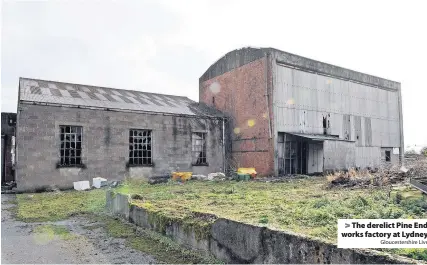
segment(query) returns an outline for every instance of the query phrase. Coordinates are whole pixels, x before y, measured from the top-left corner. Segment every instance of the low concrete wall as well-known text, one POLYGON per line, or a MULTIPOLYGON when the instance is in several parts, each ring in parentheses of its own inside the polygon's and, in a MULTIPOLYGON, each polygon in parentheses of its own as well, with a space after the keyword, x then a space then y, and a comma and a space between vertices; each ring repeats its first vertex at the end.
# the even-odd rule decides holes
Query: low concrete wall
POLYGON ((416 261, 402 257, 398 257, 376 251, 352 249, 339 249, 335 245, 288 232, 273 230, 269 228, 256 226, 221 218, 216 219, 210 226, 201 228, 194 224, 185 223, 179 219, 167 216, 132 204, 131 196, 113 193, 110 189, 106 194, 107 202, 107 208, 110 212, 121 216, 126 220, 139 226, 165 234, 182 245, 209 253, 227 263, 314 263, 352 264, 356 263, 373 264, 398 264, 417 263, 416 261))

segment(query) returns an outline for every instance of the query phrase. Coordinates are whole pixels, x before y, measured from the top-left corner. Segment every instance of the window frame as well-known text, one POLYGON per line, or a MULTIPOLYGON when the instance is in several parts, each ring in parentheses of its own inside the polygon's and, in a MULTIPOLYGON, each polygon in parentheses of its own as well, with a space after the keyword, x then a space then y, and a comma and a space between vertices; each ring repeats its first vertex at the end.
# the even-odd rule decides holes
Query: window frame
POLYGON ((205 131, 193 131, 191 134, 191 154, 192 166, 209 166, 209 164, 207 158, 207 145, 208 133, 205 131), (200 145, 195 145, 194 141, 196 140, 202 140, 202 144, 200 145), (198 139, 194 138, 196 134, 200 134, 202 137, 198 139), (200 150, 195 150, 195 147, 201 147, 200 150), (205 155, 199 158, 198 155, 201 155, 200 154, 205 155), (200 158, 203 161, 199 161, 200 158), (198 157, 197 160, 194 158, 198 157))
POLYGON ((56 166, 58 168, 86 168, 83 162, 83 126, 81 125, 70 124, 70 125, 61 124, 58 126, 59 136, 59 160, 56 166), (70 163, 72 159, 74 159, 74 163, 70 163), (67 134, 70 135, 67 141, 67 134), (74 151, 74 155, 71 155, 72 151, 74 151), (74 143, 74 147, 72 147, 72 143, 74 143), (68 142, 69 147, 67 147, 67 142, 68 142), (66 154, 68 149, 68 156, 66 154), (70 136, 74 134, 74 137, 70 136), (79 150, 79 155, 77 154, 79 150), (80 136, 80 139, 77 137, 80 136), (74 141, 71 139, 74 138, 74 141), (66 129, 69 128, 69 130, 66 129))
POLYGON ((129 151, 128 157, 128 161, 126 165, 128 167, 154 167, 153 156, 153 129, 140 129, 132 128, 127 132, 129 132, 128 153, 129 151), (150 156, 144 156, 144 145, 149 145, 149 150, 145 148, 145 151, 150 153, 150 156), (135 145, 139 144, 142 144, 141 150, 140 148, 135 149, 135 145), (135 157, 135 152, 139 152, 137 151, 141 151, 141 156, 137 155, 135 157), (135 136, 137 140, 140 139, 142 140, 141 143, 135 142, 135 136), (144 139, 149 139, 149 143, 143 143, 144 139), (133 133, 141 132, 141 136, 135 135, 133 133), (150 159, 144 164, 144 158, 150 159), (144 135, 144 133, 148 133, 150 135, 144 135), (133 153, 133 156, 130 154, 133 153))

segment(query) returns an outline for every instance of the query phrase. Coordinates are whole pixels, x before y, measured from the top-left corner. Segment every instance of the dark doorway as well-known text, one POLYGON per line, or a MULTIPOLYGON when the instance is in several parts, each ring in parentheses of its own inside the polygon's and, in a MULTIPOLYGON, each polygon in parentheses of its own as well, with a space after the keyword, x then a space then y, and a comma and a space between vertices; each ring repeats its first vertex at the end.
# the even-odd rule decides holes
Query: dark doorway
POLYGON ((278 133, 278 163, 279 175, 300 174, 307 174, 307 156, 308 142, 303 138, 291 135, 284 133, 278 133))
POLYGON ((385 160, 386 162, 390 162, 391 160, 391 151, 385 151, 385 160))

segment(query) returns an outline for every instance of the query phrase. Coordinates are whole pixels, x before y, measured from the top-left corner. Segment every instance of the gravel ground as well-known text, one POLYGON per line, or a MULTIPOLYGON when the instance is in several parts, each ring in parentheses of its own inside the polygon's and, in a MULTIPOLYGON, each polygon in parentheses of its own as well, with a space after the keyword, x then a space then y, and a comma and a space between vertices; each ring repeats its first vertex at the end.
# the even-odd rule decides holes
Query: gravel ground
POLYGON ((115 264, 119 263, 132 264, 138 264, 157 263, 153 257, 148 254, 133 249, 125 245, 125 239, 115 238, 108 236, 103 228, 88 229, 88 225, 96 227, 97 223, 84 217, 73 217, 67 220, 58 222, 32 223, 26 223, 15 220, 11 214, 7 209, 14 206, 15 195, 10 194, 1 194, 1 263, 13 264, 32 263, 42 264, 49 263, 98 263, 106 263, 115 264), (41 240, 39 236, 34 232, 37 227, 46 224, 60 225, 67 228, 74 238, 65 240, 58 237, 41 240))

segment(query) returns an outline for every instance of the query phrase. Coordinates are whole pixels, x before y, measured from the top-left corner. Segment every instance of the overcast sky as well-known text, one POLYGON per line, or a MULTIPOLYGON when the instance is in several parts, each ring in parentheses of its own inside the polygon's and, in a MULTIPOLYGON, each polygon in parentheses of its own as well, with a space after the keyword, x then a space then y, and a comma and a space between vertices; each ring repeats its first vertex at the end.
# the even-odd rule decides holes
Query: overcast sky
POLYGON ((186 96, 198 101, 198 79, 211 64, 230 50, 247 46, 272 47, 303 56, 362 72, 401 82, 402 86, 405 144, 427 144, 427 89, 425 79, 427 72, 427 19, 424 1, 403 1, 399 3, 391 1, 293 1, 224 1, 219 0, 209 1, 154 0, 147 1, 2 1, 1 26, 1 111, 16 112, 18 77, 27 77, 186 96))

